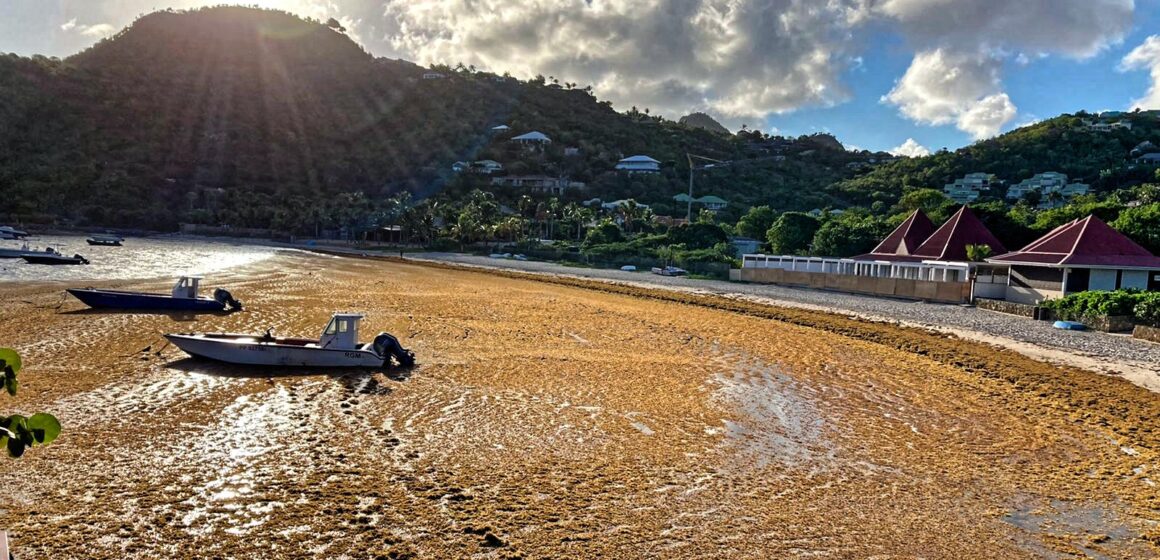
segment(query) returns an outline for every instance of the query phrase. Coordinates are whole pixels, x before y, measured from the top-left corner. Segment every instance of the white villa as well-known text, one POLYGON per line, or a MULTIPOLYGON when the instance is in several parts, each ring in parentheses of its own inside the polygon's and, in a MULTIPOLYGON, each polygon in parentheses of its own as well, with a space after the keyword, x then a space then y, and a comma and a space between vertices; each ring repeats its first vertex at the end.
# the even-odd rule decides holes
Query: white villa
POLYGON ((503 186, 527 189, 553 195, 562 195, 567 188, 584 188, 586 184, 582 182, 542 175, 528 175, 526 176, 510 176, 493 178, 491 184, 495 186, 503 186))
POLYGON ((960 204, 967 204, 976 200, 980 197, 981 193, 997 182, 996 177, 992 174, 977 172, 968 174, 950 184, 944 185, 944 193, 952 200, 960 204))
POLYGON ((521 144, 530 146, 551 144, 552 140, 548 136, 541 132, 537 131, 533 131, 511 138, 511 141, 521 144))
POLYGON ((457 162, 452 165, 452 171, 459 173, 466 172, 487 175, 503 171, 503 165, 493 160, 482 160, 473 162, 465 162, 461 161, 457 162))
POLYGON ((623 158, 616 164, 615 169, 621 171, 625 171, 629 173, 657 173, 660 169, 660 162, 646 155, 634 155, 634 156, 623 158))
POLYGON ((1068 183, 1068 175, 1056 172, 1047 172, 1034 175, 1034 176, 1010 187, 1005 197, 1011 200, 1020 200, 1030 192, 1038 192, 1043 196, 1039 206, 1044 209, 1060 205, 1065 201, 1077 196, 1087 194, 1090 190, 1090 186, 1082 183, 1068 183), (1051 201, 1048 196, 1053 193, 1059 193, 1061 200, 1051 201))

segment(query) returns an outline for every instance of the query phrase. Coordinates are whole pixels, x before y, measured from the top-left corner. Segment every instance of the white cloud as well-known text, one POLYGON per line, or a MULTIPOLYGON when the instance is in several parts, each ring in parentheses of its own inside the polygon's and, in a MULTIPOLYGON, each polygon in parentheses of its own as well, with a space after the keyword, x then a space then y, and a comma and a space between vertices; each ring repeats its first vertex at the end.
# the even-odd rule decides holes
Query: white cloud
POLYGON ((60 26, 61 30, 67 32, 74 32, 86 37, 100 38, 112 35, 117 29, 110 24, 102 23, 92 25, 78 24, 76 18, 73 18, 60 26))
POLYGON ((912 138, 907 138, 906 142, 888 151, 894 155, 909 157, 918 157, 930 155, 930 150, 926 147, 920 144, 912 138))
POLYGON ((995 135, 1005 123, 1015 116, 1016 109, 1006 94, 1001 92, 999 77, 1000 60, 980 55, 959 55, 936 49, 917 53, 907 71, 890 92, 882 98, 883 102, 895 105, 905 117, 922 124, 939 125, 954 124, 977 139, 995 135))
POLYGON ((1134 0, 965 0, 884 0, 871 9, 877 16, 897 21, 906 37, 921 49, 940 47, 962 52, 995 49, 1029 51, 1033 54, 1057 53, 1076 58, 1087 58, 1122 40, 1132 25, 1134 0))
POLYGON ((810 105, 831 105, 845 100, 849 96, 838 76, 848 65, 844 4, 853 0, 837 0, 822 4, 797 0, 704 0, 700 2, 671 2, 663 0, 531 0, 515 3, 503 0, 413 2, 408 0, 389 0, 385 7, 389 27, 385 36, 396 53, 427 63, 463 63, 529 77, 536 74, 553 75, 563 80, 593 85, 597 92, 623 108, 631 104, 673 117, 694 110, 706 110, 722 116, 753 118, 810 105))
POLYGON ((903 115, 919 123, 937 125, 954 124, 977 139, 995 135, 1018 111, 1002 87, 1000 72, 1003 60, 1010 58, 1022 66, 1052 53, 1079 59, 1090 57, 1121 41, 1131 25, 1134 8, 1133 0, 960 0, 885 0, 866 9, 876 17, 895 22, 901 34, 917 49, 911 66, 884 100, 897 106, 903 115))
POLYGON ((1144 96, 1132 102, 1131 108, 1138 108, 1146 110, 1153 109, 1160 109, 1160 35, 1151 35, 1145 41, 1128 53, 1121 61, 1119 71, 1149 70, 1152 82, 1144 96))

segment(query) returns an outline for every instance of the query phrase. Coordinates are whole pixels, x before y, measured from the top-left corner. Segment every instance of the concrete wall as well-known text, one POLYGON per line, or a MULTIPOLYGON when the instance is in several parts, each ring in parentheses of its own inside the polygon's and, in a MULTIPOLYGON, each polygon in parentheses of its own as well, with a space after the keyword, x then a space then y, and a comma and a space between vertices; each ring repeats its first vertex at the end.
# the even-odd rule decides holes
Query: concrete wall
POLYGON ((1036 304, 1047 299, 1058 299, 1064 296, 1062 290, 1051 290, 1040 288, 1029 288, 1013 286, 1008 286, 1005 299, 1010 302, 1029 304, 1036 304))
POLYGON ((868 277, 816 272, 792 271, 777 269, 745 268, 739 270, 739 279, 746 282, 776 284, 805 287, 871 295, 933 301, 948 303, 963 303, 970 301, 970 283, 961 282, 937 282, 918 280, 868 277))

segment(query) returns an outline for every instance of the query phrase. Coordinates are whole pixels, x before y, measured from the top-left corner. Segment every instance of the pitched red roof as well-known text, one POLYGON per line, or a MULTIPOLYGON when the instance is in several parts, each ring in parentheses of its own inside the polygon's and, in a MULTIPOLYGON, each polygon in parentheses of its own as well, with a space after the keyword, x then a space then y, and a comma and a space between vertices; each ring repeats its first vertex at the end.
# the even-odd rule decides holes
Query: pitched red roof
POLYGON ((934 225, 920 208, 911 214, 891 233, 869 253, 855 257, 856 259, 871 260, 884 260, 893 257, 911 255, 935 229, 934 225))
POLYGON ((990 245, 993 254, 1001 254, 1007 251, 1003 245, 969 209, 965 204, 923 243, 913 254, 925 260, 958 261, 967 261, 967 245, 990 245))
POLYGON ((1018 251, 1003 254, 987 260, 991 262, 1010 264, 1025 264, 1047 266, 1063 266, 1160 269, 1160 257, 1155 256, 1093 215, 1060 226, 1018 251))

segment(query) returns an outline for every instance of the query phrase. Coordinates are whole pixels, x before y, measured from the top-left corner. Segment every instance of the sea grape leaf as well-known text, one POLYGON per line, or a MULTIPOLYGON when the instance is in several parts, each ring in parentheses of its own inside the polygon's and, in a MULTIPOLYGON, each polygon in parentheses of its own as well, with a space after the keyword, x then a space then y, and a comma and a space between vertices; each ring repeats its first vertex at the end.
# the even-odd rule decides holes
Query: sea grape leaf
POLYGON ((5 375, 4 380, 4 386, 9 395, 14 396, 17 394, 18 386, 18 382, 15 375, 5 375))
POLYGON ((0 348, 0 360, 3 360, 6 367, 11 367, 14 373, 18 373, 22 367, 22 363, 19 355, 13 348, 0 348))
POLYGON ((46 413, 36 413, 27 420, 27 424, 34 436, 37 443, 44 444, 50 443, 58 437, 62 429, 60 423, 53 415, 46 413))

